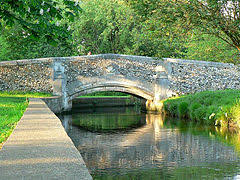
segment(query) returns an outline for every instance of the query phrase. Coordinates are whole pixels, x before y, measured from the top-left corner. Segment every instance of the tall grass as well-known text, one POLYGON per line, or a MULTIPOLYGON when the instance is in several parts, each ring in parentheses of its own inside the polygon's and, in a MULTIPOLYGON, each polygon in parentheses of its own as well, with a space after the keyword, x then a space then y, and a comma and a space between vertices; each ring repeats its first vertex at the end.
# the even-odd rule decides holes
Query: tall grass
POLYGON ((188 120, 205 124, 214 125, 220 125, 225 127, 230 126, 240 126, 240 90, 221 90, 219 91, 207 91, 194 94, 190 95, 187 95, 169 99, 164 101, 164 109, 167 115, 171 117, 183 118, 188 120))

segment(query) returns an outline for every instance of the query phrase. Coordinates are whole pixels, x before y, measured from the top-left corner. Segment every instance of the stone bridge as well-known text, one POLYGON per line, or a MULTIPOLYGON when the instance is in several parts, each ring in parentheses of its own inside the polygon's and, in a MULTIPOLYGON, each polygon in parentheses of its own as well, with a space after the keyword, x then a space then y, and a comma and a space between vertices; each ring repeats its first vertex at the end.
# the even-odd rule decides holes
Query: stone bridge
POLYGON ((193 93, 205 90, 234 89, 240 89, 240 67, 233 64, 229 64, 213 62, 197 61, 165 58, 161 59, 139 56, 132 56, 112 54, 97 55, 73 57, 63 57, 45 58, 28 60, 8 61, 0 62, 0 91, 24 91, 49 92, 61 97, 61 109, 65 111, 71 109, 72 100, 78 96, 94 92, 105 91, 117 91, 129 93, 143 98, 147 100, 147 105, 149 109, 157 110, 160 100, 176 94, 180 94, 193 93))

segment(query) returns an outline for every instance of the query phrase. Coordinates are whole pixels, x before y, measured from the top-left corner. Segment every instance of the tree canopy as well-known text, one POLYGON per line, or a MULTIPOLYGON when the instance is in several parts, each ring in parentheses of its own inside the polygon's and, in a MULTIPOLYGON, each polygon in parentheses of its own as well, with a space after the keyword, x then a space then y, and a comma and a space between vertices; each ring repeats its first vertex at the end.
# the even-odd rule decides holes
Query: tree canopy
POLYGON ((74 17, 78 15, 81 9, 79 5, 78 1, 66 0, 58 0, 60 1, 50 0, 1 0, 0 3, 0 27, 4 28, 7 26, 13 27, 12 26, 17 23, 20 24, 23 29, 27 32, 26 36, 28 35, 33 38, 38 37, 44 35, 49 42, 53 42, 60 38, 66 38, 70 35, 67 31, 69 29, 66 23, 59 23, 66 17, 73 22, 74 17))
MULTIPOLYGON (((158 15, 164 21, 171 24, 173 21, 176 26, 181 26, 181 30, 189 31, 193 29, 199 29, 199 32, 202 32, 206 34, 209 34, 221 39, 230 45, 236 48, 240 51, 240 4, 239 0, 185 0, 166 0, 168 1, 157 0, 153 5, 154 9, 158 15)), ((148 1, 137 1, 140 3, 145 3, 148 1)), ((134 0, 132 3, 138 2, 134 0)), ((155 13, 153 10, 151 13, 155 13)))
POLYGON ((204 60, 226 62, 239 62, 239 57, 240 29, 239 0, 143 0, 56 0, 37 0, 18 1, 10 0, 0 1, 0 27, 2 27, 0 37, 0 60, 4 60, 53 56, 63 56, 80 55, 87 54, 90 50, 93 54, 106 53, 113 53, 139 55, 155 57, 167 57, 204 60), (56 44, 54 47, 48 44, 56 44))
POLYGON ((203 31, 207 33, 215 36, 223 40, 232 46, 237 48, 240 52, 240 4, 239 0, 220 0, 222 1, 216 0, 201 0, 195 1, 193 0, 189 1, 185 1, 176 1, 174 7, 179 6, 179 12, 184 12, 186 16, 183 16, 189 23, 195 27, 199 27, 203 31))
POLYGON ((79 53, 87 54, 88 50, 96 54, 101 53, 125 53, 131 48, 132 44, 132 35, 134 27, 133 11, 120 0, 119 1, 113 0, 90 0, 80 4, 83 10, 79 17, 78 21, 72 23, 72 27, 74 28, 74 42, 78 47, 79 53))

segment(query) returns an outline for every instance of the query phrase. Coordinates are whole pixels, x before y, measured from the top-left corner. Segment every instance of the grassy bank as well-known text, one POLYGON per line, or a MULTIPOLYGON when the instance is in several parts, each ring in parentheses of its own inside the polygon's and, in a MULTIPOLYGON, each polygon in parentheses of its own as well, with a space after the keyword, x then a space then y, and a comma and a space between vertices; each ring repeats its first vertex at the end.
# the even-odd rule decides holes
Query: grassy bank
POLYGON ((51 94, 39 93, 34 93, 8 92, 0 92, 0 150, 2 144, 9 136, 11 134, 17 123, 22 116, 25 110, 28 105, 27 97, 46 97, 51 96, 51 94))
POLYGON ((28 103, 24 97, 0 97, 0 144, 7 139, 16 125, 16 124, 18 121, 22 116, 28 104, 28 103))
POLYGON ((6 91, 1 92, 0 90, 0 97, 24 97, 28 98, 28 97, 34 98, 45 97, 49 97, 53 95, 49 93, 31 92, 27 92, 13 91, 8 92, 6 91))
POLYGON ((167 115, 171 117, 175 117, 209 125, 220 125, 224 127, 232 126, 236 127, 236 126, 240 127, 240 90, 222 90, 220 91, 207 91, 194 94, 169 99, 164 101, 164 109, 167 115))

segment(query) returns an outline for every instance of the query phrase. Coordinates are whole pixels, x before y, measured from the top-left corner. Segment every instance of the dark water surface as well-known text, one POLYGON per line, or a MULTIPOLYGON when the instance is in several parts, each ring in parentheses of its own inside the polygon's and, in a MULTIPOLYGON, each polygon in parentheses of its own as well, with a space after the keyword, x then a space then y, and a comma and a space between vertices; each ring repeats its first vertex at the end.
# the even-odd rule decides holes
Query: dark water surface
POLYGON ((195 126, 187 127, 185 123, 179 120, 174 122, 164 121, 161 115, 141 113, 139 109, 131 107, 115 107, 111 108, 99 108, 87 110, 82 110, 69 115, 59 116, 67 132, 80 152, 92 176, 96 179, 112 180, 119 179, 240 179, 240 160, 239 156, 240 142, 240 133, 219 128, 207 128, 199 125, 195 126))

